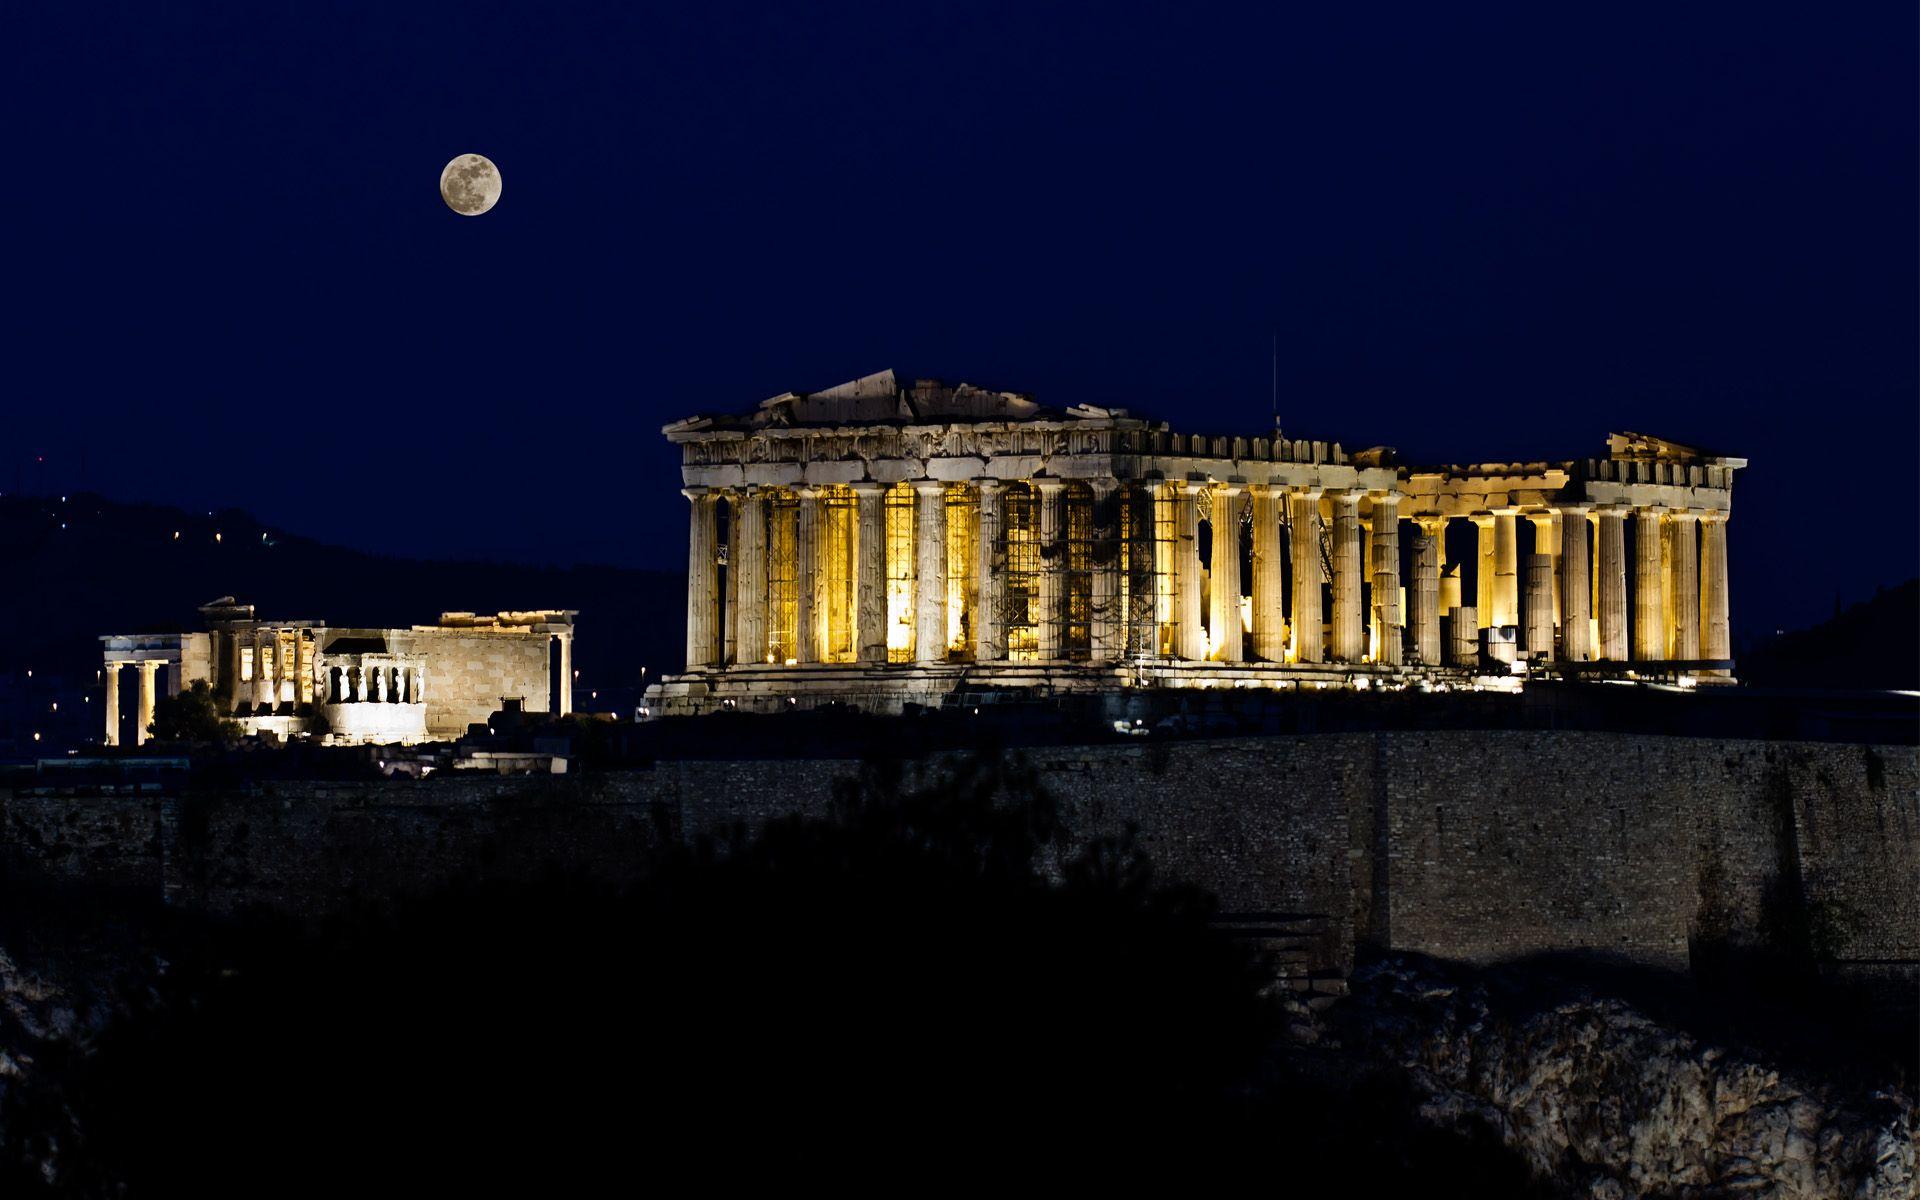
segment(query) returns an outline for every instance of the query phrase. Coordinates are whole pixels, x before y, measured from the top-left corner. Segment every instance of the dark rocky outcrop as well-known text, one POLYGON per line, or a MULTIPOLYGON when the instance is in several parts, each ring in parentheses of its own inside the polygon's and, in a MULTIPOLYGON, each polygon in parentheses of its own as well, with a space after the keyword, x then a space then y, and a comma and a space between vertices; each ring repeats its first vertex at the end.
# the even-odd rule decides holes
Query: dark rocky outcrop
POLYGON ((1423 1116, 1445 1127, 1492 1128, 1541 1175, 1556 1180, 1572 1195, 1600 1198, 1742 1196, 1811 1200, 1845 1197, 1903 1200, 1914 1195, 1916 1112, 1912 1092, 1892 1083, 1878 1087, 1834 1086, 1783 1070, 1755 1053, 1694 1036, 1620 998, 1581 990, 1515 997, 1513 972, 1494 978, 1395 956, 1364 966, 1354 975, 1351 998, 1333 1017, 1347 1051, 1371 1067, 1405 1072, 1422 1099, 1423 1116))

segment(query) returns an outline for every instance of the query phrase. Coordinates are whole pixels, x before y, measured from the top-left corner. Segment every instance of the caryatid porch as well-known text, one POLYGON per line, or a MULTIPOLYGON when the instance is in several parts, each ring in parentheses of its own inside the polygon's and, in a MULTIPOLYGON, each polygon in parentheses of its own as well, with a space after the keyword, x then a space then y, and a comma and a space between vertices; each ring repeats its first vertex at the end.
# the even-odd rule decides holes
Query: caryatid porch
POLYGON ((815 395, 778 397, 749 418, 681 421, 666 432, 683 446, 685 493, 691 503, 686 674, 657 689, 665 711, 840 698, 885 705, 891 679, 901 699, 935 699, 954 682, 1081 688, 1219 683, 1510 686, 1523 673, 1550 667, 1702 682, 1728 678, 1724 532, 1733 471, 1745 463, 1636 435, 1615 435, 1604 459, 1417 469, 1380 450, 1348 455, 1338 444, 1271 438, 1187 437, 1112 409, 1041 410, 1025 397, 924 383, 900 390, 884 375, 815 395))

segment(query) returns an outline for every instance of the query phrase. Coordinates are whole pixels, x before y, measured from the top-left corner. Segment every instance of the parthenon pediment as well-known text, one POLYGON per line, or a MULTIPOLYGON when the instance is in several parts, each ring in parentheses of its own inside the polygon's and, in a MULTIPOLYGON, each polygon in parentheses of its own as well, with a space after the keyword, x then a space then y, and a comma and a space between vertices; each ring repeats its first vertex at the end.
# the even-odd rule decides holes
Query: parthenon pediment
MULTIPOLYGON (((711 430, 820 426, 968 423, 1060 418, 1063 414, 1047 410, 1026 395, 962 383, 951 386, 934 379, 920 379, 903 388, 894 371, 888 369, 810 393, 788 392, 764 400, 748 416, 694 416, 664 427, 668 436, 711 430)), ((1085 405, 1063 415, 1078 418, 1119 415, 1085 405)))
POLYGON ((770 424, 934 423, 948 421, 1030 420, 1042 414, 1040 406, 1025 395, 977 387, 966 383, 950 387, 938 380, 917 379, 911 387, 901 388, 893 370, 887 369, 813 393, 787 393, 762 402, 758 411, 770 424))

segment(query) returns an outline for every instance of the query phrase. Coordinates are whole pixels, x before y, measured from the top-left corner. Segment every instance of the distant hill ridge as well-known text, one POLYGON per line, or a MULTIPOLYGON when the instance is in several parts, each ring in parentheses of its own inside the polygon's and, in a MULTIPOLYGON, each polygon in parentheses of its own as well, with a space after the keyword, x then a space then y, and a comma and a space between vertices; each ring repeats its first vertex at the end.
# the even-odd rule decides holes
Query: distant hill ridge
POLYGON ((84 493, 58 497, 0 497, 0 570, 10 585, 0 589, 0 670, 29 667, 89 676, 99 664, 98 634, 199 629, 198 605, 228 594, 270 618, 323 620, 333 625, 388 627, 432 623, 441 612, 573 607, 580 611, 575 660, 585 685, 620 687, 637 683, 642 665, 652 673, 679 668, 684 654, 684 575, 595 565, 563 568, 470 561, 440 562, 399 559, 328 545, 263 524, 239 509, 191 513, 169 506, 123 503, 84 493))
POLYGON ((1789 632, 1761 645, 1741 659, 1737 673, 1743 681, 1756 686, 1920 690, 1920 579, 1912 579, 1843 610, 1829 620, 1809 629, 1789 632))

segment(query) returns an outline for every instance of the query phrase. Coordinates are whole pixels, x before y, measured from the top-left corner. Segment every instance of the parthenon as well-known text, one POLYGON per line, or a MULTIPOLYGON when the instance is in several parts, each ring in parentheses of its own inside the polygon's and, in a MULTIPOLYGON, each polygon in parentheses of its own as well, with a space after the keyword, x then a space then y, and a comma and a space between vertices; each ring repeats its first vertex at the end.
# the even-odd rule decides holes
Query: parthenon
POLYGON ((684 493, 691 503, 685 670, 650 689, 654 714, 846 704, 881 712, 996 688, 1069 692, 1161 687, 1516 689, 1540 675, 1636 680, 1683 686, 1731 682, 1726 537, 1734 472, 1746 462, 1632 432, 1610 435, 1604 456, 1569 461, 1414 466, 1384 447, 1354 452, 1324 441, 1182 433, 1111 407, 1044 408, 1025 395, 925 380, 902 386, 889 370, 817 393, 777 395, 746 415, 692 417, 663 430, 682 450, 684 493))

